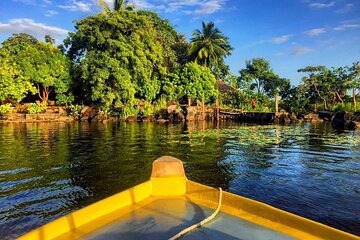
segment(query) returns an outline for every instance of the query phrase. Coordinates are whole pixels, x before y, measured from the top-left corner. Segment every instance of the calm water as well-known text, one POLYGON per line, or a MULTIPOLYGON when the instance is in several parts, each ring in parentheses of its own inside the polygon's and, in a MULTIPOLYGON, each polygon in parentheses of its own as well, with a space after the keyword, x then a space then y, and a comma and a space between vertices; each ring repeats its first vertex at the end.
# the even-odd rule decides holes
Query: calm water
POLYGON ((223 123, 219 126, 206 122, 197 124, 115 123, 108 124, 60 123, 4 124, 0 125, 0 239, 11 239, 66 214, 149 179, 152 160, 163 155, 171 155, 184 160, 188 177, 193 180, 216 187, 220 186, 231 192, 262 201, 274 206, 355 234, 360 235, 360 131, 336 132, 326 124, 307 124, 283 126, 267 125, 244 125, 236 123, 223 123))

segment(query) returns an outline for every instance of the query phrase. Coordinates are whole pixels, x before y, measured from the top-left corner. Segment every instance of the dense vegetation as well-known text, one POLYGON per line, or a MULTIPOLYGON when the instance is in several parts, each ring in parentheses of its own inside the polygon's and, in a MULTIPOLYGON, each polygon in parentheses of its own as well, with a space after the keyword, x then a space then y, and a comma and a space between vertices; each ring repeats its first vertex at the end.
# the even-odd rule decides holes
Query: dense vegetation
MULTIPOLYGON (((84 104, 96 106, 109 113, 114 110, 126 116, 139 113, 138 105, 145 106, 144 112, 151 114, 171 101, 187 104, 196 99, 207 104, 213 104, 219 97, 223 106, 251 111, 251 101, 256 101, 258 111, 277 111, 279 107, 287 110, 308 111, 324 109, 354 111, 359 93, 359 82, 360 70, 359 63, 344 67, 328 69, 323 66, 309 66, 297 71, 307 73, 300 85, 295 87, 290 85, 290 81, 281 77, 273 71, 269 62, 262 58, 247 60, 245 68, 239 71, 239 76, 231 74, 224 59, 231 54, 232 48, 227 37, 211 22, 202 24, 202 28, 194 30, 189 44, 184 36, 178 33, 168 21, 161 18, 154 12, 135 9, 125 1, 116 1, 113 10, 103 1, 99 2, 105 7, 99 14, 87 17, 77 22, 75 26, 75 32, 69 33, 63 44, 57 47, 53 46, 54 40, 47 35, 44 43, 27 34, 15 34, 3 42, 0 48, 0 113, 10 112, 17 103, 39 100, 46 106, 49 100, 56 100, 58 104, 69 104, 75 109, 77 104, 84 104), (219 93, 216 79, 220 79, 233 87, 230 91, 219 93)), ((37 112, 43 108, 32 105, 29 112, 37 112)))

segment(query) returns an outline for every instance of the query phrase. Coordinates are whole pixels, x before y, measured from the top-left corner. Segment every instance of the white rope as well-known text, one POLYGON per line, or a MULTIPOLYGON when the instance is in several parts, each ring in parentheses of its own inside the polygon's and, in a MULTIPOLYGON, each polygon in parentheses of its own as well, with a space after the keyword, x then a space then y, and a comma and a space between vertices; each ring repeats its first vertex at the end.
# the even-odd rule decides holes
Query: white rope
POLYGON ((204 225, 213 219, 218 213, 221 207, 222 199, 222 190, 219 186, 219 198, 218 205, 216 209, 211 215, 200 222, 193 225, 183 230, 177 234, 170 238, 168 239, 170 240, 174 240, 178 239, 184 235, 194 230, 195 229, 200 227, 204 225))

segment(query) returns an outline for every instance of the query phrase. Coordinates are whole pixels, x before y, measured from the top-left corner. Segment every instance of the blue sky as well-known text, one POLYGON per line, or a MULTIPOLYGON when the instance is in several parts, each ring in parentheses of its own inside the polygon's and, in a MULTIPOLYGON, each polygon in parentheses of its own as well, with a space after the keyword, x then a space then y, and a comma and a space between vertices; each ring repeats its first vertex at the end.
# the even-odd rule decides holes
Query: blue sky
MULTIPOLYGON (((280 76, 288 78, 296 85, 300 82, 302 74, 297 73, 297 69, 310 65, 340 66, 349 65, 353 62, 360 60, 360 0, 355 0, 130 0, 137 8, 150 9, 155 11, 175 25, 178 32, 185 34, 189 40, 192 30, 201 27, 201 21, 213 21, 230 39, 230 43, 235 49, 230 57, 225 60, 233 73, 238 74, 239 70, 245 66, 245 60, 257 57, 262 57, 270 61, 272 67, 280 76)), ((0 0, 0 38, 1 42, 15 32, 25 32, 42 39, 45 34, 49 34, 56 38, 58 44, 66 36, 68 31, 73 31, 75 21, 100 11, 97 0, 0 0)), ((113 0, 104 0, 111 5, 113 0)))

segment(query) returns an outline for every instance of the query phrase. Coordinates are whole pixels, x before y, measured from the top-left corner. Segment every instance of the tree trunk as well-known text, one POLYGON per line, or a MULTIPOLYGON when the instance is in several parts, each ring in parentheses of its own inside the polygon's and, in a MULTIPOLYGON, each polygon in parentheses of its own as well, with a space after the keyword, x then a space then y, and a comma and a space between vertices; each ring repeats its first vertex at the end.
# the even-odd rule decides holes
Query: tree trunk
POLYGON ((188 97, 188 106, 191 106, 191 99, 192 98, 188 97))
POLYGON ((342 106, 344 105, 344 101, 341 97, 339 93, 337 91, 335 92, 337 97, 340 102, 341 100, 342 106))
POLYGON ((205 120, 205 102, 203 98, 202 103, 202 114, 205 120))
POLYGON ((275 112, 278 113, 278 100, 279 96, 277 95, 275 95, 275 112))
POLYGON ((324 106, 324 110, 327 110, 328 109, 327 102, 325 99, 326 98, 323 98, 324 106))
POLYGON ((41 91, 41 88, 40 84, 37 84, 38 91, 38 95, 41 100, 43 104, 47 105, 48 97, 49 99, 49 95, 51 92, 53 90, 48 87, 42 87, 43 88, 41 91))
POLYGON ((355 113, 356 110, 356 90, 357 89, 353 88, 352 96, 353 100, 353 109, 355 113))
POLYGON ((327 102, 325 98, 321 96, 320 92, 318 90, 316 85, 314 84, 315 91, 316 91, 319 97, 323 100, 324 106, 324 110, 327 110, 328 109, 327 104, 327 102))

